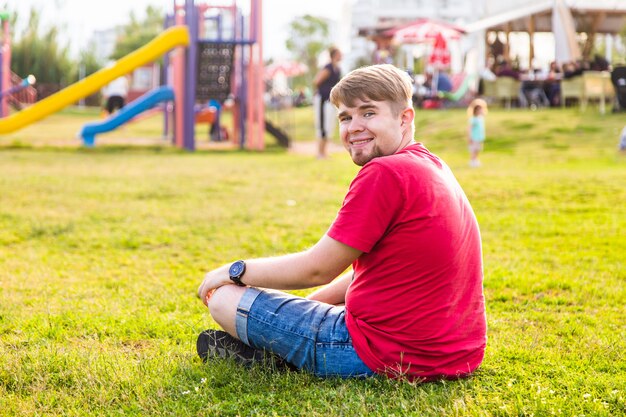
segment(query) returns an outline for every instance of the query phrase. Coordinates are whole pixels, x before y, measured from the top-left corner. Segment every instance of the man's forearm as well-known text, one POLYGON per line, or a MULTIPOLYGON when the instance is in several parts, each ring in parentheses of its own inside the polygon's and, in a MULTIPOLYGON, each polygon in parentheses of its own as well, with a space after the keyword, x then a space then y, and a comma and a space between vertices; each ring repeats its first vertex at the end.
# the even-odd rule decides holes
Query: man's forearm
POLYGON ((353 271, 349 271, 344 274, 329 284, 322 287, 312 293, 305 298, 334 305, 345 304, 345 296, 348 288, 353 278, 353 271))
POLYGON ((245 284, 253 286, 283 290, 310 288, 328 284, 350 266, 354 260, 362 253, 325 235, 318 243, 311 248, 303 252, 271 258, 255 259, 248 261, 248 269, 242 279, 245 284))
POLYGON ((267 258, 261 258, 246 260, 247 268, 242 280, 246 285, 283 290, 304 289, 326 284, 332 280, 336 275, 332 276, 329 272, 319 267, 320 265, 313 261, 306 252, 299 253, 267 258))
MULTIPOLYGON (((282 290, 305 289, 327 284, 337 277, 357 259, 361 252, 337 241, 325 235, 319 242, 307 251, 270 258, 265 258, 246 260, 246 270, 240 279, 243 284, 250 286, 282 290)), ((204 301, 207 294, 223 285, 232 284, 228 274, 229 264, 208 272, 198 290, 199 297, 204 301)))

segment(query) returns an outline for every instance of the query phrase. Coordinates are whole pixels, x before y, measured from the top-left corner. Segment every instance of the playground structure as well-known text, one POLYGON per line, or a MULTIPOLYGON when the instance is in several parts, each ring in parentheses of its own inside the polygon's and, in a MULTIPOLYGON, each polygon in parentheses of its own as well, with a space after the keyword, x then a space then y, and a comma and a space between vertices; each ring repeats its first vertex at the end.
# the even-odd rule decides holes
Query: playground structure
MULTIPOLYGON (((139 99, 139 103, 123 113, 114 115, 105 121, 86 125, 81 132, 86 145, 93 145, 95 135, 115 128, 162 101, 174 100, 173 110, 166 111, 164 119, 164 131, 166 135, 173 124, 173 141, 176 146, 192 151, 196 149, 195 128, 196 121, 217 123, 219 132, 220 113, 225 110, 232 111, 233 127, 229 139, 242 148, 264 150, 265 118, 262 49, 262 0, 249 0, 249 13, 245 17, 235 0, 228 6, 197 5, 194 0, 186 0, 184 5, 175 5, 173 14, 167 17, 164 32, 147 44, 115 62, 113 66, 101 70, 81 80, 25 109, 0 120, 0 134, 15 131, 60 110, 97 91, 113 80, 157 59, 163 55, 168 74, 165 87, 157 94, 149 93, 139 99), (206 116, 209 101, 217 108, 212 116, 206 116), (166 52, 179 47, 186 47, 175 51, 169 57, 166 52), (205 116, 196 117, 197 109, 205 116)), ((276 136, 280 144, 288 145, 289 139, 279 128, 268 126, 270 133, 276 136)))
POLYGON ((10 68, 11 56, 10 15, 6 12, 0 12, 0 20, 2 27, 1 36, 2 40, 0 48, 0 117, 7 115, 9 102, 19 109, 21 109, 23 104, 31 104, 35 102, 37 93, 32 86, 35 82, 35 76, 29 75, 22 79, 17 75, 12 73, 10 68))
MULTIPOLYGON (((168 16, 166 25, 186 25, 189 31, 191 40, 184 62, 182 56, 177 55, 172 58, 172 83, 175 93, 175 126, 174 141, 177 146, 191 150, 195 149, 195 107, 198 102, 207 103, 212 100, 221 104, 218 108, 230 107, 233 117, 233 125, 232 140, 242 148, 261 150, 264 148, 264 135, 265 129, 263 92, 262 29, 262 0, 249 0, 249 12, 247 22, 234 0, 229 6, 209 6, 205 4, 196 5, 193 0, 186 0, 184 6, 176 6, 173 15, 168 16)), ((220 121, 218 116, 215 121, 219 125, 220 121)))
POLYGON ((113 66, 101 70, 36 103, 31 106, 0 120, 0 133, 10 133, 42 119, 74 103, 83 98, 96 92, 105 85, 117 78, 129 73, 138 67, 155 60, 168 51, 176 47, 189 45, 189 36, 186 27, 173 27, 159 35, 154 40, 130 54, 118 60, 113 66))

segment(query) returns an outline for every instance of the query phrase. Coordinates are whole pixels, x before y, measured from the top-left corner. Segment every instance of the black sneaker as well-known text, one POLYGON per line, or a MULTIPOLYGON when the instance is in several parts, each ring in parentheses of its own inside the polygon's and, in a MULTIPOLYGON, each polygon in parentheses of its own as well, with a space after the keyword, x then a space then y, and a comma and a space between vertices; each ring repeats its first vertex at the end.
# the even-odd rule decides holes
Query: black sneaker
POLYGON ((232 359, 239 364, 249 367, 255 364, 269 365, 277 369, 283 369, 288 368, 294 370, 295 368, 277 356, 267 351, 253 348, 227 333, 223 331, 210 329, 204 331, 198 336, 197 343, 197 352, 201 359, 206 362, 210 358, 232 359))

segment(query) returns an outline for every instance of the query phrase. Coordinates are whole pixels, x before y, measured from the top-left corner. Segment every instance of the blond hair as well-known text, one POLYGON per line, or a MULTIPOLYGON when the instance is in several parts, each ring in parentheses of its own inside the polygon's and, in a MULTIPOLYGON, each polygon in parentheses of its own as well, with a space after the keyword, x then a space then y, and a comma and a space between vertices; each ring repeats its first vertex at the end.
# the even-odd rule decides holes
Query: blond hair
POLYGON ((367 101, 386 101, 390 103, 390 108, 396 117, 408 106, 412 106, 412 98, 413 90, 411 77, 405 72, 389 64, 383 64, 364 67, 352 71, 337 83, 330 92, 330 102, 338 108, 341 103, 352 108, 356 100, 367 101))

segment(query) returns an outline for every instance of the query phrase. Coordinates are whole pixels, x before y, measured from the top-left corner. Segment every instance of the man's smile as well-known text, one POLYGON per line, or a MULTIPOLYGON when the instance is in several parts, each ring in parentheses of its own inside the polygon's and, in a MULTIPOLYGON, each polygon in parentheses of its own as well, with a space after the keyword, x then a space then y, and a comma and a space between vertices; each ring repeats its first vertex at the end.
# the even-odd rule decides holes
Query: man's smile
POLYGON ((356 146, 363 145, 373 140, 373 138, 366 138, 362 139, 352 139, 349 141, 352 146, 356 146))

